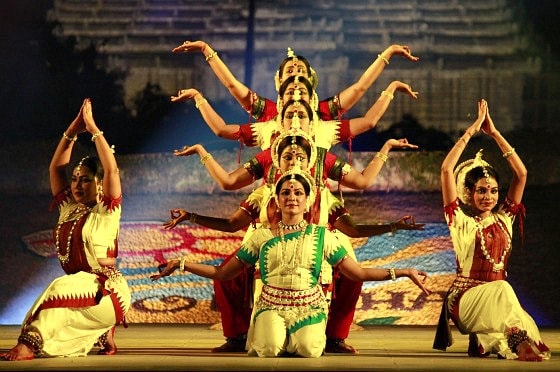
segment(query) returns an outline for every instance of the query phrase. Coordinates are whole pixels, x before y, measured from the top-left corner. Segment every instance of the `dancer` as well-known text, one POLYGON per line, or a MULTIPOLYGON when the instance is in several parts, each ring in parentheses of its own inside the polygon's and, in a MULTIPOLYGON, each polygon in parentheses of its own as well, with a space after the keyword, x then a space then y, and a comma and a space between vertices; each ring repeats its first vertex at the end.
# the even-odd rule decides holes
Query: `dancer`
MULTIPOLYGON (((175 53, 195 51, 201 52, 218 78, 245 110, 260 122, 271 120, 279 113, 276 108, 276 104, 252 91, 236 78, 214 50, 205 41, 186 41, 172 50, 175 53)), ((377 79, 394 55, 399 55, 415 63, 419 58, 412 55, 409 46, 393 44, 380 53, 374 61, 357 81, 337 95, 320 102, 319 111, 322 120, 333 120, 340 119, 342 114, 352 108, 377 79)), ((288 55, 281 63, 275 77, 275 83, 277 92, 282 83, 291 76, 299 76, 312 81, 314 91, 318 84, 318 78, 306 58, 297 55, 288 47, 288 55)))
MULTIPOLYGON (((341 229, 337 233, 348 251, 353 254, 351 243, 341 232, 348 232, 354 236, 369 236, 379 233, 379 228, 371 225, 361 226, 363 231, 351 230, 356 227, 341 203, 326 186, 326 178, 329 177, 348 187, 361 189, 370 185, 386 160, 391 148, 417 148, 404 140, 389 140, 361 174, 348 164, 332 158, 332 154, 318 151, 322 156, 312 155, 312 139, 308 138, 306 146, 290 156, 304 160, 304 166, 308 165, 309 158, 318 158, 312 170, 323 170, 315 173, 319 196, 309 216, 309 221, 325 226, 335 227, 341 229)), ((216 301, 222 312, 222 321, 226 343, 212 351, 219 352, 244 351, 251 301, 245 301, 249 296, 243 294, 252 293, 251 285, 252 278, 245 280, 243 276, 239 276, 226 284, 215 280, 216 301), (240 301, 244 301, 235 306, 240 301)), ((215 180, 225 189, 232 190, 248 185, 258 178, 264 178, 269 185, 273 185, 278 175, 277 171, 281 166, 270 166, 270 162, 282 162, 286 157, 277 146, 273 146, 234 171, 228 174, 201 145, 194 145, 175 152, 178 156, 190 155, 196 152, 215 180), (272 153, 280 155, 277 159, 272 153)), ((334 288, 345 288, 334 293, 331 305, 331 318, 329 316, 327 352, 340 353, 357 353, 356 349, 345 343, 353 318, 357 301, 361 292, 361 283, 354 282, 335 272, 336 281, 334 288)), ((268 205, 270 193, 266 187, 257 189, 242 207, 262 223, 266 223, 274 218, 268 211, 276 209, 268 205), (256 213, 254 205, 260 205, 256 213), (264 195, 258 189, 265 191, 264 195)), ((309 127, 309 119, 312 114, 309 105, 305 102, 290 101, 283 111, 283 125, 289 128, 309 127)), ((290 129, 284 129, 284 135, 287 140, 299 137, 290 135, 290 129)), ((282 136, 277 138, 276 144, 283 144, 282 136)), ((390 229, 396 225, 388 225, 384 228, 390 229)), ((408 224, 400 225, 407 228, 408 224)))
POLYGON ((445 217, 448 224, 456 255, 457 275, 445 298, 433 348, 444 350, 452 344, 448 321, 450 317, 462 334, 469 334, 469 356, 486 356, 496 352, 499 358, 516 359, 524 361, 537 361, 550 358, 550 350, 542 341, 537 326, 531 316, 522 308, 514 291, 506 280, 508 260, 512 250, 512 234, 514 218, 518 218, 521 225, 526 210, 521 202, 527 178, 527 170, 515 150, 496 128, 490 115, 487 102, 483 98, 478 104, 478 117, 457 142, 443 161, 441 172, 442 189, 445 217), (482 159, 482 149, 478 152, 475 158, 456 165, 468 142, 479 130, 493 139, 501 151, 512 172, 512 179, 504 200, 499 204, 499 178, 493 167, 482 159))
POLYGON ((126 280, 117 268, 118 240, 122 196, 119 172, 113 152, 93 118, 91 101, 85 98, 77 116, 64 132, 51 161, 49 169, 51 190, 60 213, 58 223, 53 232, 58 258, 66 274, 54 280, 36 301, 25 317, 17 345, 0 357, 6 360, 28 360, 38 356, 85 356, 97 342, 101 347, 97 354, 111 355, 118 351, 114 338, 115 325, 122 323, 131 303, 131 295, 126 280), (77 136, 84 131, 89 133, 97 151, 97 157, 89 156, 81 159, 73 169, 70 182, 65 175, 77 136))
POLYGON ((260 275, 263 282, 263 289, 257 301, 253 320, 254 326, 253 337, 248 340, 249 354, 264 357, 275 357, 285 353, 306 357, 320 357, 324 351, 326 338, 325 334, 327 313, 327 302, 319 282, 320 269, 323 259, 337 267, 347 276, 357 281, 381 281, 406 276, 427 294, 431 293, 423 284, 426 273, 411 268, 401 269, 387 269, 363 268, 352 259, 336 237, 324 227, 306 223, 304 218, 305 210, 312 205, 315 185, 310 175, 296 167, 280 178, 275 187, 275 196, 282 215, 281 220, 270 228, 260 228, 248 239, 233 259, 223 266, 213 266, 187 262, 187 258, 172 260, 161 266, 161 272, 150 276, 153 281, 171 274, 177 269, 213 279, 226 280, 233 278, 246 266, 252 266, 259 262, 260 275))
MULTIPOLYGON (((396 93, 401 91, 415 99, 419 96, 408 84, 398 81, 392 81, 381 93, 377 100, 360 120, 326 120, 323 116, 317 117, 317 99, 311 83, 303 77, 291 76, 284 81, 279 91, 278 107, 276 108, 280 114, 286 103, 290 100, 298 100, 309 103, 313 111, 310 116, 311 123, 315 123, 313 135, 325 139, 317 145, 328 149, 334 144, 348 141, 356 136, 374 128, 388 108, 396 93)), ((171 102, 178 102, 193 99, 203 118, 214 134, 221 138, 239 141, 250 147, 257 146, 264 150, 269 147, 283 120, 283 116, 263 122, 242 124, 227 124, 220 115, 215 112, 205 97, 197 90, 193 88, 178 90, 177 95, 171 97, 171 102)))

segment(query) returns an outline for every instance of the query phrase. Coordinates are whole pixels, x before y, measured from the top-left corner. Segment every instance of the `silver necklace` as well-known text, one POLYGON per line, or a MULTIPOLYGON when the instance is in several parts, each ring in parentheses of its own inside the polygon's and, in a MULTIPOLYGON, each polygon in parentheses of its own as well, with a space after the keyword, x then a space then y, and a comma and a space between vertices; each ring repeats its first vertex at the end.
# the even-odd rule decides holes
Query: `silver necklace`
POLYGON ((307 222, 303 219, 300 223, 293 225, 285 225, 281 220, 278 224, 281 245, 278 251, 279 270, 280 274, 289 275, 294 275, 299 267, 301 261, 301 257, 303 253, 302 245, 305 234, 305 230, 301 230, 297 239, 294 243, 295 245, 291 258, 286 262, 285 258, 287 251, 287 242, 284 236, 284 229, 289 230, 293 230, 300 229, 306 226, 307 222))
POLYGON ((505 228, 499 220, 492 214, 492 217, 504 234, 507 240, 507 246, 503 251, 499 263, 496 263, 494 259, 490 255, 486 247, 486 243, 483 232, 482 224, 478 221, 476 221, 476 225, 478 233, 480 237, 481 246, 481 250, 486 259, 492 264, 492 272, 498 272, 504 270, 505 264, 504 264, 506 256, 511 249, 511 238, 509 234, 505 228))
POLYGON ((71 248, 71 243, 74 230, 77 224, 83 216, 91 210, 89 207, 79 205, 73 210, 68 213, 65 217, 62 222, 57 225, 55 237, 55 244, 58 258, 63 265, 69 261, 69 256, 71 248), (59 237, 61 228, 64 223, 70 221, 70 215, 76 215, 76 216, 69 231, 66 246, 65 254, 61 254, 60 244, 59 237))

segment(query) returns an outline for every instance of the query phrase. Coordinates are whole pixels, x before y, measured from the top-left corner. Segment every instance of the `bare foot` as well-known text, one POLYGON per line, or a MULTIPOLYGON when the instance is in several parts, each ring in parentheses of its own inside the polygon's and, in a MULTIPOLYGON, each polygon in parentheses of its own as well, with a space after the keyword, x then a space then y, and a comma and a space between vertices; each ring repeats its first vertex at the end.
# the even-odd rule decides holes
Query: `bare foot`
POLYGON ((115 328, 114 326, 108 331, 107 331, 103 337, 105 338, 103 347, 102 349, 98 351, 98 355, 113 355, 117 353, 117 347, 114 338, 115 328))
POLYGON ((522 341, 517 347, 518 360, 521 361, 542 361, 542 359, 534 349, 529 341, 522 341))
POLYGON ((34 354, 33 350, 26 345, 21 343, 20 342, 9 351, 1 355, 0 354, 0 358, 7 361, 18 361, 29 360, 34 359, 34 354))

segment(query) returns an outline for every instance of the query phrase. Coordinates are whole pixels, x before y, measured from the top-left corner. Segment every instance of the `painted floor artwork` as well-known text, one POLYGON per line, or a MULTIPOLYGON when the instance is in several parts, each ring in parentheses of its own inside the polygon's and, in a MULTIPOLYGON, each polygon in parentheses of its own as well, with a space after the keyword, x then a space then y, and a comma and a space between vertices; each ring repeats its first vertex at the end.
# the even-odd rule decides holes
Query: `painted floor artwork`
MULTIPOLYGON (((187 256, 194 262, 217 265, 240 246, 244 231, 232 234, 183 224, 172 230, 164 230, 161 222, 154 221, 122 222, 119 244, 119 267, 132 287, 133 305, 126 319, 131 323, 178 323, 211 324, 220 322, 220 315, 214 303, 214 292, 211 280, 187 273, 181 275, 177 274, 152 282, 149 276, 156 272, 158 264, 170 259, 187 256)), ((426 296, 409 279, 401 278, 396 281, 368 282, 363 284, 361 296, 356 306, 355 323, 359 325, 391 324, 406 325, 433 325, 437 324, 443 298, 455 275, 454 255, 447 226, 443 223, 433 223, 424 225, 424 230, 404 231, 367 238, 351 239, 358 261, 365 267, 395 268, 412 267, 428 272, 426 284, 433 294, 426 296)), ((27 248, 48 259, 57 260, 51 230, 44 230, 21 237, 27 248)))

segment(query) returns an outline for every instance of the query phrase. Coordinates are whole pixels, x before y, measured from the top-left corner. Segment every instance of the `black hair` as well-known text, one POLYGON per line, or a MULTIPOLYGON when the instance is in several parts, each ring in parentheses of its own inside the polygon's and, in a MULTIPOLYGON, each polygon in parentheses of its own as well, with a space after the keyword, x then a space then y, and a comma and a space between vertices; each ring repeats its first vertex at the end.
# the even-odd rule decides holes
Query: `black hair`
POLYGON ((279 94, 281 98, 284 94, 289 84, 294 83, 297 77, 299 83, 300 82, 303 83, 306 87, 310 96, 312 95, 314 91, 312 83, 307 79, 305 77, 297 76, 290 76, 284 81, 282 83, 279 89, 279 94))
POLYGON ((86 156, 79 161, 75 164, 74 169, 80 166, 84 166, 91 170, 95 177, 97 177, 101 181, 104 177, 104 171, 103 167, 99 158, 95 156, 86 156))
POLYGON ((497 173, 492 166, 478 166, 466 172, 465 179, 465 186, 468 190, 472 190, 477 181, 482 178, 486 178, 487 175, 495 179, 499 186, 499 177, 497 173))
POLYGON ((280 162, 281 155, 284 149, 288 146, 292 145, 296 145, 304 149, 306 153, 308 162, 311 157, 311 145, 308 140, 304 137, 295 135, 297 136, 288 136, 283 139, 278 145, 278 162, 280 162))
MULTIPOLYGON (((288 62, 293 62, 294 58, 295 57, 286 57, 281 63, 278 72, 280 80, 282 78, 283 70, 285 66, 288 62)), ((306 67, 308 76, 312 75, 311 74, 311 67, 309 62, 305 57, 299 56, 295 56, 298 60, 303 62, 306 67)))
POLYGON ((297 102, 303 106, 306 110, 309 118, 312 120, 314 116, 313 114, 313 110, 309 104, 308 102, 302 101, 289 100, 289 101, 285 103, 282 109, 281 118, 284 119, 285 113, 288 107, 292 106, 293 105, 297 102))
POLYGON ((304 189, 306 195, 309 196, 311 191, 311 187, 308 181, 304 176, 303 176, 299 174, 295 173, 293 174, 287 174, 281 177, 276 184, 275 193, 278 196, 280 192, 281 188, 281 187, 285 181, 292 179, 294 179, 298 181, 303 185, 304 189))

